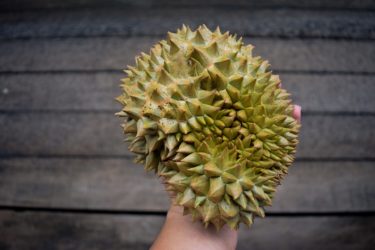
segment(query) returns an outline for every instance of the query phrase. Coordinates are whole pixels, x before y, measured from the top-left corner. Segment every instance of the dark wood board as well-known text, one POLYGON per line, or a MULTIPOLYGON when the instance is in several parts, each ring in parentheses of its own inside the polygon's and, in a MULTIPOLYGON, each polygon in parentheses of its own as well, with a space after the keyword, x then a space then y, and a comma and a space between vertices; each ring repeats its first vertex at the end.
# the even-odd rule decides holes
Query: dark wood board
MULTIPOLYGON (((107 215, 36 212, 22 212, 0 211, 0 226, 2 230, 0 237, 0 247, 7 250, 32 249, 72 249, 76 250, 123 249, 148 249, 157 235, 165 218, 158 216, 132 215, 107 215)), ((375 228, 375 216, 350 216, 340 217, 334 216, 304 217, 269 217, 257 220, 250 230, 240 229, 238 250, 249 249, 259 250, 268 249, 292 250, 297 249, 304 249, 309 250, 322 249, 343 250, 372 249, 375 242, 373 235, 375 228)))
MULTIPOLYGON (((143 37, 133 38, 109 37, 101 37, 99 38, 80 38, 21 40, 0 41, 0 72, 59 71, 86 71, 109 70, 120 70, 135 63, 134 57, 142 51, 148 52, 151 46, 160 39, 143 37)), ((260 55, 268 60, 275 71, 304 72, 311 72, 368 73, 375 73, 375 47, 371 41, 354 41, 310 39, 306 40, 298 39, 280 39, 254 38, 252 39, 245 39, 245 43, 255 44, 254 55, 260 55)))
POLYGON ((201 24, 205 24, 212 29, 219 25, 222 30, 228 30, 239 35, 254 37, 275 37, 334 38, 359 39, 374 39, 375 17, 374 13, 368 12, 348 10, 342 11, 327 11, 284 9, 224 8, 177 8, 164 6, 160 8, 152 8, 148 9, 140 8, 110 9, 70 9, 43 11, 33 11, 17 13, 4 13, 0 15, 0 39, 63 37, 121 36, 163 36, 169 31, 173 31, 185 24, 194 28, 201 24))
MULTIPOLYGON (((101 159, 89 158, 85 159, 53 158, 15 158, 15 159, 0 159, 0 206, 8 206, 79 209, 129 211, 166 211, 169 201, 162 185, 153 173, 146 173, 142 166, 125 159, 101 159)), ((288 175, 283 181, 276 194, 272 207, 266 208, 267 212, 276 213, 294 212, 299 213, 330 212, 370 212, 375 210, 375 185, 373 181, 375 174, 375 167, 373 162, 296 162, 290 169, 288 175)))
MULTIPOLYGON (((126 75, 122 73, 94 73, 22 74, 0 75, 0 90, 6 89, 6 94, 2 94, 0 101, 0 107, 1 111, 66 111, 91 111, 95 110, 102 111, 116 110, 121 106, 113 99, 121 93, 120 84, 120 79, 125 77, 126 75)), ((292 94, 292 98, 294 102, 302 106, 304 112, 375 112, 375 77, 363 75, 356 76, 346 75, 289 74, 281 72, 280 77, 284 87, 292 94)))
MULTIPOLYGON (((37 156, 44 155, 61 156, 78 155, 91 156, 95 155, 110 156, 130 156, 126 144, 122 142, 123 138, 122 131, 120 127, 121 120, 115 117, 113 113, 107 112, 96 113, 92 112, 50 112, 26 113, 10 113, 0 114, 0 124, 3 134, 0 138, 0 156, 37 156)), ((339 115, 334 116, 314 114, 303 116, 300 143, 297 150, 297 158, 306 158, 322 159, 330 158, 357 159, 374 157, 375 139, 375 116, 339 115)))

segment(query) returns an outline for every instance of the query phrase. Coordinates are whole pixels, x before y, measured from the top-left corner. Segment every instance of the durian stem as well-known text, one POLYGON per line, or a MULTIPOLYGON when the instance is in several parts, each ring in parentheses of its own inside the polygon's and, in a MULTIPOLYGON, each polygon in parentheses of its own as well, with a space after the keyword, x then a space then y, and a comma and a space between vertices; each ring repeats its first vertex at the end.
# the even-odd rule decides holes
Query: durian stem
POLYGON ((213 225, 209 225, 206 229, 200 221, 193 222, 191 215, 183 215, 183 207, 174 205, 171 206, 167 214, 165 222, 160 232, 150 250, 162 250, 169 249, 190 250, 203 249, 212 250, 232 250, 236 249, 238 235, 238 231, 230 229, 226 224, 219 232, 213 225))

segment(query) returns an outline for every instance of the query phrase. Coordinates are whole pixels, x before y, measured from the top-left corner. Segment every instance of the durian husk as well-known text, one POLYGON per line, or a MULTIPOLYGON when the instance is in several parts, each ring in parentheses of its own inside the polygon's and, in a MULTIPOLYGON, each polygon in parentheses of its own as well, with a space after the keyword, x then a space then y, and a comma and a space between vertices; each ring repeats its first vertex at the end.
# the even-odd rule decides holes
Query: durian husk
POLYGON ((165 180, 168 189, 176 194, 175 203, 184 207, 185 213, 191 214, 193 219, 202 221, 206 227, 212 223, 218 230, 225 224, 236 230, 241 222, 248 226, 252 225, 255 216, 264 217, 264 207, 272 205, 272 199, 277 187, 294 159, 300 126, 293 116, 293 106, 288 93, 280 87, 280 79, 270 71, 268 61, 252 55, 253 45, 244 45, 242 39, 228 33, 222 33, 218 27, 213 33, 204 25, 200 26, 194 31, 184 25, 175 33, 168 33, 168 38, 157 43, 148 54, 143 53, 137 57, 135 66, 128 66, 126 78, 122 79, 122 93, 117 99, 124 107, 116 115, 123 118, 123 130, 129 145, 129 150, 137 154, 135 161, 143 164, 146 170, 153 171, 165 180))

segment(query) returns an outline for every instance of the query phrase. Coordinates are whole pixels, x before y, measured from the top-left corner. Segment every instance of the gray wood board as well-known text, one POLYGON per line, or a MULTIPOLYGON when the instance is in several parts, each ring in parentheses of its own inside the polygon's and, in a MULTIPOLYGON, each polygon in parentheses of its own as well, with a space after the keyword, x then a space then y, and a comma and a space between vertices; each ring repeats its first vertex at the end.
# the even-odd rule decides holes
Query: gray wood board
MULTIPOLYGON (((0 71, 12 72, 17 71, 69 71, 119 70, 134 63, 134 57, 142 51, 146 51, 160 39, 143 37, 133 38, 107 37, 99 38, 78 38, 4 41, 0 41, 0 71)), ((244 39, 247 44, 250 40, 256 47, 253 54, 260 55, 270 61, 275 71, 302 71, 372 73, 375 68, 375 47, 372 41, 363 41, 326 40, 314 39, 305 40, 293 39, 277 39, 256 38, 252 39, 244 39)))
MULTIPOLYGON (((15 158, 11 159, 0 159, 0 206, 12 206, 79 209, 129 211, 166 211, 169 201, 160 180, 152 173, 146 173, 142 166, 125 159, 111 158, 104 159, 92 158, 83 159, 45 158, 15 158)), ((297 162, 290 168, 288 176, 283 180, 277 191, 272 207, 266 207, 267 212, 293 212, 300 213, 329 212, 364 212, 375 211, 375 184, 373 180, 375 173, 375 163, 371 162, 297 162)))
MULTIPOLYGON (((7 250, 50 249, 68 249, 83 250, 88 249, 92 250, 101 249, 132 249, 137 250, 148 249, 156 237, 165 219, 160 216, 128 215, 67 214, 38 212, 22 212, 0 211, 0 218, 0 247, 7 250)), ((261 250, 266 249, 278 249, 283 250, 304 249, 309 250, 322 249, 338 249, 343 250, 372 249, 375 242, 373 235, 375 228, 375 216, 364 216, 360 217, 352 216, 338 217, 334 216, 330 217, 320 216, 318 217, 269 217, 257 220, 250 230, 244 228, 240 229, 239 236, 238 250, 247 249, 261 250)))
MULTIPOLYGON (((114 111, 121 106, 113 99, 121 93, 120 85, 120 79, 125 77, 125 74, 119 73, 81 73, 51 74, 28 74, 0 75, 0 91, 2 91, 0 102, 1 111, 64 111, 71 110, 75 111, 112 110, 114 111)), ((287 89, 292 95, 293 101, 303 107, 303 111, 324 112, 375 112, 375 76, 325 75, 313 75, 285 74, 281 73, 280 77, 283 83, 283 87, 287 89)))
MULTIPOLYGON (((57 155, 61 156, 68 155, 110 155, 123 156, 130 155, 123 140, 122 130, 120 126, 121 121, 111 113, 96 113, 92 112, 86 113, 67 113, 63 112, 32 113, 0 114, 0 125, 2 132, 0 139, 0 155, 4 156, 21 155, 27 156, 50 155, 57 155)), ((375 139, 375 116, 345 116, 307 115, 302 118, 301 142, 297 151, 297 157, 308 158, 342 158, 357 159, 374 157, 375 139)))
POLYGON ((164 35, 169 31, 174 31, 183 24, 195 27, 201 24, 205 24, 212 29, 219 25, 222 30, 228 30, 239 35, 251 36, 282 37, 314 37, 360 39, 375 39, 375 16, 374 12, 350 11, 317 11, 285 9, 271 10, 262 10, 229 8, 223 9, 185 8, 179 9, 166 7, 155 9, 94 9, 79 9, 40 11, 0 14, 0 39, 20 38, 56 37, 95 36, 111 36, 120 35, 125 36, 154 35, 164 35))
POLYGON ((0 8, 3 10, 12 10, 35 9, 45 8, 49 9, 56 8, 102 7, 117 7, 115 8, 132 6, 145 7, 159 7, 172 6, 181 8, 193 6, 208 7, 214 6, 228 8, 226 7, 259 8, 315 8, 322 9, 326 8, 333 9, 371 9, 375 8, 375 4, 373 0, 359 0, 355 1, 351 0, 337 0, 333 1, 317 0, 265 0, 261 1, 253 0, 233 0, 229 3, 225 0, 208 0, 204 1, 196 0, 183 0, 179 1, 171 0, 78 0, 67 0, 63 1, 55 0, 51 0, 47 1, 43 0, 34 0, 31 2, 27 0, 5 0, 0 2, 0 8))

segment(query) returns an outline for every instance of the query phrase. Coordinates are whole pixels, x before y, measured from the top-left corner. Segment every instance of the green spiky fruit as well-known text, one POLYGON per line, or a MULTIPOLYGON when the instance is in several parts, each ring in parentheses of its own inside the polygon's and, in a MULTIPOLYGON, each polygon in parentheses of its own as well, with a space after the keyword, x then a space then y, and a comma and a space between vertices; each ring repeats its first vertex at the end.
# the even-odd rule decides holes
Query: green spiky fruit
POLYGON ((268 62, 252 55, 253 46, 244 44, 242 40, 226 33, 222 34, 219 29, 212 32, 204 25, 193 31, 185 25, 175 33, 168 33, 168 40, 162 40, 152 48, 149 54, 142 53, 136 60, 136 66, 126 70, 127 75, 122 84, 123 94, 117 98, 124 108, 117 115, 124 118, 123 130, 130 144, 129 150, 137 154, 136 161, 144 164, 147 170, 152 170, 164 178, 168 189, 176 194, 176 203, 184 207, 185 213, 190 213, 194 219, 201 219, 205 225, 213 224, 219 229, 226 223, 232 228, 238 228, 240 222, 251 225, 255 216, 264 217, 264 206, 270 205, 277 186, 292 162, 298 140, 299 125, 293 115, 293 107, 288 93, 281 88, 278 76, 271 73, 268 62))

